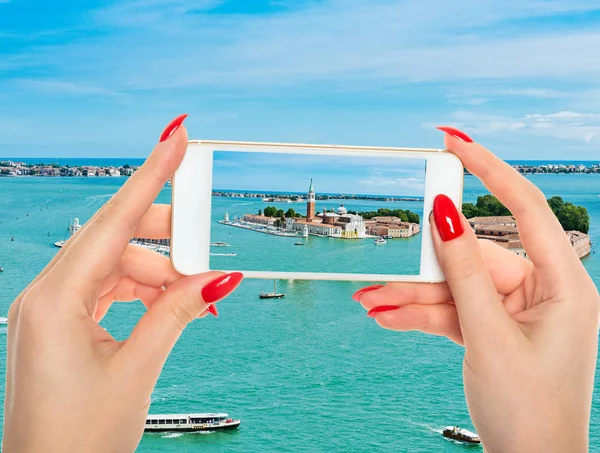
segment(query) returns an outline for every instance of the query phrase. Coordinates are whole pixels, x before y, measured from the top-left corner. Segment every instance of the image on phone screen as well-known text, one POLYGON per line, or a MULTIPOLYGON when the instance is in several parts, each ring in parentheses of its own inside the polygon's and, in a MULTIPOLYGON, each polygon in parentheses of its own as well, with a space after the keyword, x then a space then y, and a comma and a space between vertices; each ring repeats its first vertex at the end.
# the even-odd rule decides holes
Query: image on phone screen
POLYGON ((418 275, 420 266, 426 159, 371 156, 215 151, 213 157, 210 240, 210 268, 226 270, 239 269, 255 271, 418 275))

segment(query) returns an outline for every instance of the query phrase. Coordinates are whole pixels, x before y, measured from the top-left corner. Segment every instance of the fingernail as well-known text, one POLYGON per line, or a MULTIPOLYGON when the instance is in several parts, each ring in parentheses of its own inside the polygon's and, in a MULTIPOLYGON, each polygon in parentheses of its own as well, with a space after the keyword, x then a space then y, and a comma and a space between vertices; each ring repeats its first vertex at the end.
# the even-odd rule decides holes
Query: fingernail
POLYGON ((452 200, 445 195, 441 194, 435 197, 433 205, 433 212, 435 223, 443 241, 450 241, 462 235, 464 231, 458 211, 452 200))
POLYGON ((213 316, 218 317, 218 312, 215 304, 209 304, 206 310, 213 315, 213 316))
POLYGON ((472 143, 474 141, 467 134, 460 130, 456 128, 449 126, 439 126, 436 128, 450 135, 463 141, 468 143, 472 143))
POLYGON ((372 285, 362 288, 358 290, 352 295, 352 299, 358 302, 360 302, 360 298, 364 293, 379 289, 383 287, 385 285, 377 284, 376 285, 372 285))
POLYGON ((162 133, 158 142, 162 142, 169 138, 179 127, 181 125, 188 115, 187 114, 183 114, 178 116, 169 123, 162 133))
POLYGON ((396 310, 401 307, 397 306, 390 306, 385 305, 381 306, 378 306, 373 308, 367 312, 367 316, 368 316, 374 319, 376 314, 384 312, 396 310))
POLYGON ((239 272, 233 272, 220 276, 207 284, 202 290, 202 297, 205 303, 210 304, 214 303, 222 299, 231 293, 239 284, 243 278, 243 274, 239 272))

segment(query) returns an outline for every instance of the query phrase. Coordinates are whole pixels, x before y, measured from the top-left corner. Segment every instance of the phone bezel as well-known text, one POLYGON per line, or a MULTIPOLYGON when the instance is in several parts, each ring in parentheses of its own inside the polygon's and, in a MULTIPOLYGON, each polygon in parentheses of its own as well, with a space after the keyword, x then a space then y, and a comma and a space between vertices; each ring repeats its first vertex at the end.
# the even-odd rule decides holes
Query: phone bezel
POLYGON ((420 272, 414 275, 293 272, 259 271, 236 269, 249 278, 365 281, 432 282, 445 281, 436 257, 431 237, 429 218, 435 196, 439 194, 446 194, 461 208, 464 174, 462 162, 448 150, 432 149, 297 144, 192 140, 188 144, 186 155, 172 180, 171 247, 170 257, 173 268, 183 275, 190 275, 213 270, 230 272, 234 270, 210 269, 210 238, 213 156, 213 151, 230 151, 372 156, 407 158, 422 158, 426 160, 426 179, 423 210, 420 272))

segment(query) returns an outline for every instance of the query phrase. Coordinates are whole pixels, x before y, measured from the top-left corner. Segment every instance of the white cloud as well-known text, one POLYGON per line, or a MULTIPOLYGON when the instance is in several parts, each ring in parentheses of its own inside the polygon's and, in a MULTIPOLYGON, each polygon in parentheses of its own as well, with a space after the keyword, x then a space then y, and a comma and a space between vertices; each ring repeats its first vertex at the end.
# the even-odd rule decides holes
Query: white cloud
MULTIPOLYGON (((389 0, 333 0, 321 2, 299 2, 300 6, 272 15, 223 15, 205 13, 219 4, 219 0, 205 0, 193 3, 181 0, 132 0, 90 13, 90 28, 113 28, 118 32, 80 41, 75 40, 64 46, 38 47, 30 58, 42 67, 59 67, 73 83, 102 87, 109 91, 220 87, 235 90, 250 86, 270 89, 294 85, 307 85, 316 90, 330 90, 332 86, 344 85, 345 89, 363 90, 366 83, 371 87, 414 82, 525 78, 557 78, 594 79, 600 76, 600 62, 595 51, 600 45, 600 32, 580 30, 534 33, 522 26, 504 34, 502 24, 513 19, 542 17, 554 14, 598 10, 597 6, 582 0, 524 0, 467 0, 460 2, 407 0, 400 3, 389 0)), ((466 104, 479 105, 485 102, 485 95, 465 100, 466 104)))
POLYGON ((377 176, 371 176, 369 177, 358 181, 359 184, 365 187, 373 188, 373 187, 399 191, 403 190, 418 191, 424 190, 424 178, 389 178, 377 176))
MULTIPOLYGON (((525 115, 519 118, 513 118, 463 111, 458 111, 453 114, 454 120, 451 124, 468 132, 483 136, 509 131, 518 131, 525 135, 537 136, 565 140, 569 140, 586 144, 600 143, 600 113, 581 113, 569 111, 563 111, 546 114, 535 113, 525 115)), ((433 124, 425 124, 426 127, 433 127, 433 124)))

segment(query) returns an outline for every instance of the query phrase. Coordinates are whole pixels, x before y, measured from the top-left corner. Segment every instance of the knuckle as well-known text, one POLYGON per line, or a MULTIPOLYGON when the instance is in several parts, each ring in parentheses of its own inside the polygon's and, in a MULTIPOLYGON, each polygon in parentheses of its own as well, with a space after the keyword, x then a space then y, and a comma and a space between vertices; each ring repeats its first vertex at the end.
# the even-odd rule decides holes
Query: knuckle
POLYGON ((469 255, 459 254, 461 255, 454 254, 452 258, 444 263, 444 273, 448 280, 467 280, 472 278, 480 272, 483 266, 483 264, 478 260, 469 255))
POLYGON ((178 330, 182 332, 188 324, 196 318, 198 314, 198 310, 192 304, 188 302, 184 300, 178 303, 171 304, 170 313, 173 323, 178 330))

